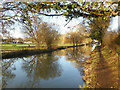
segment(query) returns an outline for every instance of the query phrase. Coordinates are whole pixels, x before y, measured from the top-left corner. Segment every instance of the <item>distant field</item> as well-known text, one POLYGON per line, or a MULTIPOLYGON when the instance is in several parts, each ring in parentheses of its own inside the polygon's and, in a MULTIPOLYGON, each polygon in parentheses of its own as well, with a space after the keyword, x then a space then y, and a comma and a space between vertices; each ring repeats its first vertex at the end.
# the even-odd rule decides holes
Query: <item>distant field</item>
POLYGON ((2 53, 7 52, 9 52, 17 50, 30 49, 34 48, 36 45, 34 44, 2 44, 0 45, 2 52, 2 53))
POLYGON ((19 43, 15 44, 0 44, 3 46, 15 46, 13 45, 20 46, 30 46, 28 45, 33 46, 35 46, 35 44, 24 44, 19 43))
MULTIPOLYGON (((13 51, 22 50, 26 50, 30 49, 28 50, 32 49, 36 49, 36 44, 20 44, 16 43, 18 44, 0 44, 1 49, 2 53, 13 52, 13 51)), ((57 47, 62 46, 72 46, 74 44, 58 44, 57 47)), ((46 46, 42 44, 41 46, 40 44, 40 49, 45 49, 46 47, 46 46)), ((53 45, 53 47, 54 47, 54 46, 53 45)), ((56 47, 56 46, 55 45, 55 47, 56 47)))
POLYGON ((73 46, 73 44, 58 44, 58 46, 73 46))

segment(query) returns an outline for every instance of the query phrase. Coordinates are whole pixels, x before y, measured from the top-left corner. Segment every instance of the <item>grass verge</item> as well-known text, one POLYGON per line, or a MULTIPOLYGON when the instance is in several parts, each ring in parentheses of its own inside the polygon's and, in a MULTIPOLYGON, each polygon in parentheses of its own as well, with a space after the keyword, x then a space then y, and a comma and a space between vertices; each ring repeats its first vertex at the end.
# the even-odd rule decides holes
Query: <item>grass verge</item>
POLYGON ((97 46, 93 52, 92 50, 90 57, 86 62, 84 72, 85 72, 85 76, 83 76, 83 79, 86 83, 85 87, 90 88, 118 88, 119 85, 118 80, 119 82, 118 71, 118 57, 119 57, 117 53, 111 50, 107 47, 103 47, 97 46))

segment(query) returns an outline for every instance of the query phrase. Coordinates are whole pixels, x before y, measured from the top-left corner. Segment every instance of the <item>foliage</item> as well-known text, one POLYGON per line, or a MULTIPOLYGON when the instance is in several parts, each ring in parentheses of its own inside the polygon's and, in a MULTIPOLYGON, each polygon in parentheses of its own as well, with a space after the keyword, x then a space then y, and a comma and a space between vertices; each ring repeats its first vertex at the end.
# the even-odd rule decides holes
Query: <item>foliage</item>
POLYGON ((120 37, 119 33, 118 33, 114 31, 115 32, 111 31, 107 31, 105 34, 104 38, 103 39, 104 44, 108 47, 114 51, 119 52, 120 52, 120 37))
POLYGON ((42 25, 41 23, 41 29, 39 30, 39 34, 40 36, 39 37, 43 43, 45 43, 47 45, 48 49, 51 49, 53 44, 55 44, 56 45, 58 40, 58 36, 59 36, 58 32, 51 27, 50 26, 49 27, 47 23, 43 23, 42 25))
MULTIPOLYGON (((74 28, 75 30, 76 31, 72 30, 71 31, 67 33, 66 39, 66 43, 73 43, 73 47, 74 46, 76 45, 76 46, 82 42, 84 38, 85 38, 89 37, 86 35, 88 35, 88 31, 87 33, 86 30, 85 26, 81 23, 76 26, 78 28, 74 28)), ((73 29, 73 28, 72 27, 72 29, 73 29)))
POLYGON ((119 46, 120 44, 120 32, 119 34, 115 41, 119 46))
POLYGON ((107 17, 106 16, 107 20, 103 18, 105 17, 99 17, 97 18, 92 18, 94 19, 90 20, 89 24, 90 28, 90 34, 91 32, 90 36, 91 38, 97 40, 102 44, 103 39, 104 35, 108 28, 110 24, 110 19, 111 18, 107 17))
POLYGON ((39 48, 40 44, 46 44, 49 50, 51 48, 52 44, 56 43, 58 43, 54 41, 58 40, 58 32, 52 28, 53 27, 48 24, 44 22, 37 16, 34 16, 30 19, 32 20, 27 23, 26 24, 23 29, 24 31, 25 29, 25 33, 37 43, 37 44, 39 48))
MULTIPOLYGON (((93 29, 91 36, 94 39, 96 39, 102 42, 102 38, 104 33, 103 30, 104 28, 106 31, 107 25, 101 29, 97 29, 99 27, 97 24, 97 28, 93 26, 96 26, 92 23, 94 22, 97 23, 99 20, 98 18, 101 18, 100 21, 102 21, 102 25, 101 23, 100 27, 101 28, 103 23, 105 22, 107 24, 106 20, 110 21, 109 20, 109 18, 115 16, 119 15, 119 10, 120 12, 119 6, 119 2, 61 2, 57 2, 51 1, 53 2, 4 2, 0 8, 0 12, 2 12, 2 16, 0 18, 2 27, 2 31, 7 32, 7 28, 6 27, 11 25, 15 23, 16 21, 22 23, 23 26, 28 30, 27 32, 37 43, 41 43, 39 39, 40 39, 38 34, 36 33, 39 28, 39 24, 41 24, 41 20, 39 18, 40 15, 51 16, 65 16, 67 20, 72 20, 72 18, 76 18, 81 17, 90 19, 94 19, 93 20, 91 23, 92 31, 93 29), (9 12, 10 14, 7 13, 9 12), (97 18, 98 20, 96 20, 97 18), (35 23, 37 24, 34 24, 35 23), (95 31, 96 30, 98 31, 95 31)), ((49 45, 48 43, 45 44, 49 45)))
POLYGON ((41 26, 42 21, 38 16, 34 16, 30 18, 30 19, 26 24, 26 26, 25 24, 23 28, 24 32, 28 38, 32 38, 38 45, 41 43, 42 43, 40 39, 40 33, 39 35, 40 28, 40 24, 41 26))
POLYGON ((76 46, 81 42, 83 38, 80 34, 79 32, 69 32, 66 38, 66 41, 70 43, 74 43, 73 44, 74 47, 76 44, 76 46))
POLYGON ((3 13, 2 17, 0 17, 1 20, 5 22, 10 22, 7 20, 18 21, 23 23, 27 23, 25 22, 30 21, 31 14, 35 14, 49 16, 62 16, 60 15, 66 16, 66 18, 70 19, 74 18, 81 17, 81 16, 85 18, 97 17, 106 16, 104 17, 108 16, 110 17, 114 16, 119 15, 119 5, 118 7, 119 2, 68 2, 70 3, 66 2, 4 2, 1 7, 0 12, 4 12, 3 13), (11 11, 13 13, 15 14, 6 15, 5 11, 6 13, 7 11, 11 11), (53 14, 50 13, 52 12, 55 11, 55 13, 53 14))
POLYGON ((12 20, 8 20, 2 21, 1 19, 0 24, 1 28, 0 29, 0 36, 2 36, 8 38, 12 38, 10 32, 9 30, 8 32, 8 27, 10 30, 15 29, 10 26, 14 24, 14 21, 12 20))

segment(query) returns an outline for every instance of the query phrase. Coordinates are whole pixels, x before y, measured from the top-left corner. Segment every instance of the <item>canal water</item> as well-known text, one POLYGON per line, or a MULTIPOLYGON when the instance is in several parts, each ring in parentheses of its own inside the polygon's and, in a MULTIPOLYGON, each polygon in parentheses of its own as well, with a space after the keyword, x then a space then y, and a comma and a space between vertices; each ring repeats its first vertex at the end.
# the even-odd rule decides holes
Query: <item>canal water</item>
POLYGON ((79 88, 79 87, 84 85, 86 83, 82 80, 82 76, 84 75, 83 69, 84 71, 84 64, 85 62, 89 57, 90 52, 92 51, 94 47, 92 45, 90 45, 80 47, 65 49, 63 50, 55 51, 51 53, 42 54, 25 57, 21 58, 3 59, 2 64, 2 76, 3 74, 2 81, 2 87, 5 88, 79 88))

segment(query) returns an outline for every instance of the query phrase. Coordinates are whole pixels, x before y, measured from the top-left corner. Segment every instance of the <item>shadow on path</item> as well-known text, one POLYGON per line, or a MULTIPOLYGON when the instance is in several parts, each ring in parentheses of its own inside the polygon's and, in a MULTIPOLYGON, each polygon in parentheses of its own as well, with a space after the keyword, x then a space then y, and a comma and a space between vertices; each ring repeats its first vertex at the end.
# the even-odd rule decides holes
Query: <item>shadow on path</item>
POLYGON ((111 65, 109 65, 109 64, 105 59, 102 53, 101 52, 101 47, 97 47, 97 48, 99 55, 99 59, 95 67, 94 71, 95 79, 97 87, 106 88, 114 88, 118 86, 115 86, 116 78, 115 80, 115 75, 111 65))
POLYGON ((119 80, 118 75, 118 65, 117 60, 118 62, 118 56, 113 52, 109 52, 111 51, 107 48, 102 48, 99 46, 97 46, 95 50, 92 52, 90 58, 86 61, 90 63, 86 63, 85 68, 85 77, 84 77, 88 88, 118 88, 119 85, 117 84, 119 83, 118 80, 119 80))

